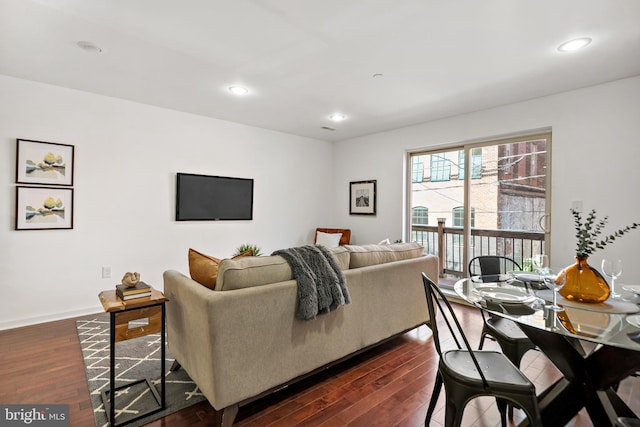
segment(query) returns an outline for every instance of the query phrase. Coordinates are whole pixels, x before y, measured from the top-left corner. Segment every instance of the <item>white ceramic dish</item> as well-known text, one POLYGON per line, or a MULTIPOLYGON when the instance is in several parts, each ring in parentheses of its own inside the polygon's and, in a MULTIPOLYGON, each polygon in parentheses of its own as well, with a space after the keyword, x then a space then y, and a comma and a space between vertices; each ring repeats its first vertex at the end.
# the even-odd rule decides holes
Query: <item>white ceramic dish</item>
POLYGON ((541 282, 540 277, 540 275, 535 273, 529 272, 525 272, 515 271, 510 273, 514 276, 514 278, 523 282, 541 282))
POLYGON ((484 280, 483 281, 483 276, 476 275, 471 277, 472 281, 477 283, 480 282, 491 283, 504 282, 508 281, 511 277, 509 275, 505 274, 496 274, 494 275, 490 275, 484 276, 484 280))
POLYGON ((640 285, 623 285, 622 288, 625 291, 634 293, 640 295, 640 285))
POLYGON ((473 290, 486 300, 492 301, 498 303, 522 303, 533 298, 532 296, 519 289, 488 286, 481 286, 473 290))
POLYGON ((640 328, 640 315, 629 315, 626 317, 626 321, 633 326, 640 328))

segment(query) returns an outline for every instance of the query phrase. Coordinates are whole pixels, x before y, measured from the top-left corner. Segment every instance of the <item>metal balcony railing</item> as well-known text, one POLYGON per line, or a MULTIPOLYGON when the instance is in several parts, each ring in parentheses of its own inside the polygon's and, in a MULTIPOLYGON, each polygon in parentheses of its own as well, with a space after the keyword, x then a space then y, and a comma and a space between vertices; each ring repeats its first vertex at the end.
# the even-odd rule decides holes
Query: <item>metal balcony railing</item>
MULTIPOLYGON (((532 256, 543 252, 544 242, 544 232, 537 232, 498 230, 471 228, 470 259, 476 256, 485 255, 495 255, 506 256, 513 259, 521 265, 524 270, 530 270, 532 256)), ((412 225, 411 232, 411 240, 422 244, 425 248, 425 253, 438 255, 440 259, 440 275, 451 274, 461 277, 464 273, 463 256, 465 248, 463 242, 463 229, 456 227, 444 227, 444 221, 437 226, 430 226, 412 225)))

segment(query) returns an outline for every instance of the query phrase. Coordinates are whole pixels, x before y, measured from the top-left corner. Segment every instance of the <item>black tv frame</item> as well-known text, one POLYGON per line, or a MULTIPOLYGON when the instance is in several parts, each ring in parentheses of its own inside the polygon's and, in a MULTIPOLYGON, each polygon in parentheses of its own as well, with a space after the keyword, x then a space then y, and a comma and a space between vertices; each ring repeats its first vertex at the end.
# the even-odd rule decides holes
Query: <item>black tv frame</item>
MULTIPOLYGON (((175 216, 175 221, 232 221, 253 220, 253 204, 254 180, 250 178, 243 178, 222 176, 185 173, 176 173, 176 193, 175 216), (181 186, 181 180, 186 177, 195 178, 201 178, 203 182, 209 181, 212 182, 216 181, 219 184, 228 183, 227 188, 221 187, 216 190, 229 191, 233 189, 233 183, 246 183, 250 192, 250 200, 248 214, 247 216, 246 208, 242 215, 216 215, 223 211, 213 212, 212 210, 211 215, 200 215, 196 216, 185 213, 186 207, 181 206, 181 191, 186 191, 181 186)), ((229 202, 228 198, 227 200, 218 200, 215 202, 225 203, 229 202)), ((218 193, 215 197, 222 197, 218 193)), ((199 208, 203 209, 207 206, 202 206, 199 208)))

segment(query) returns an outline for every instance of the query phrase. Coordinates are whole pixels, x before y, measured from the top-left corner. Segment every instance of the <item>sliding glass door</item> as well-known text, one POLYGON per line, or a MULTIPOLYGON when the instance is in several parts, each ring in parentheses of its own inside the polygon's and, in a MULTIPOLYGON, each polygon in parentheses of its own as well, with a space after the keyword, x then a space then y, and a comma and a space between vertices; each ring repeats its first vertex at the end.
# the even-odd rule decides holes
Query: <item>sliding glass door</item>
POLYGON ((501 255, 513 258, 523 267, 528 268, 533 253, 549 252, 545 247, 549 202, 549 156, 551 140, 551 133, 546 133, 459 146, 451 149, 410 153, 410 171, 411 189, 409 196, 410 219, 407 233, 411 241, 417 241, 424 245, 427 253, 438 254, 441 260, 441 276, 460 277, 465 276, 469 259, 481 255, 501 255))

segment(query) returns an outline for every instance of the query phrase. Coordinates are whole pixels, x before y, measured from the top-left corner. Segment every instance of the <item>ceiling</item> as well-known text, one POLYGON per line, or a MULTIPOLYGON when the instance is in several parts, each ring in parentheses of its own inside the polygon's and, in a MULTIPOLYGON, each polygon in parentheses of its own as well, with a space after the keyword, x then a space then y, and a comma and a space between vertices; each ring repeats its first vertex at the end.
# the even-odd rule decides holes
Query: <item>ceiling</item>
POLYGON ((640 0, 458 0, 225 0, 0 0, 0 74, 12 76, 328 141, 346 139, 633 76, 640 75, 640 0), (594 40, 586 49, 569 53, 558 52, 557 46, 568 39, 588 36, 594 40), (227 88, 235 84, 246 86, 251 92, 241 97, 232 95, 227 88), (101 54, 78 48, 78 41, 90 41, 102 49, 101 54), (346 115, 346 120, 336 124, 327 118, 336 111, 346 115))

